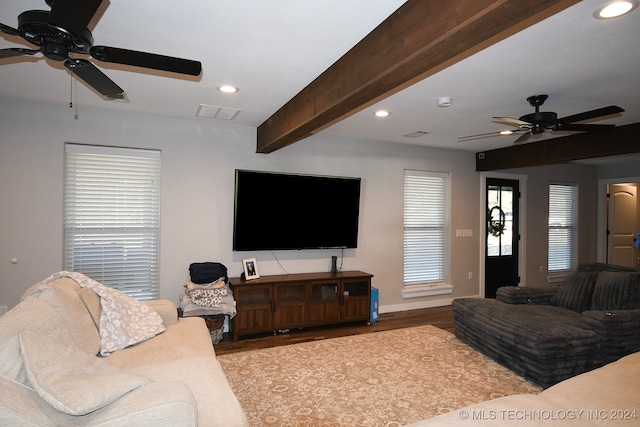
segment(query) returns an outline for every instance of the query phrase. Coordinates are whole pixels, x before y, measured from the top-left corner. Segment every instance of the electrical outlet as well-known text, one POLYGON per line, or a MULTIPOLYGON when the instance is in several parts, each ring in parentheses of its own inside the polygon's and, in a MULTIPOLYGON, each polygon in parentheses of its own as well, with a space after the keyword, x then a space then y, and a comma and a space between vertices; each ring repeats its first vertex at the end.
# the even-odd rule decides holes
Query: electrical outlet
POLYGON ((472 280, 473 278, 473 272, 468 272, 468 280, 472 280))

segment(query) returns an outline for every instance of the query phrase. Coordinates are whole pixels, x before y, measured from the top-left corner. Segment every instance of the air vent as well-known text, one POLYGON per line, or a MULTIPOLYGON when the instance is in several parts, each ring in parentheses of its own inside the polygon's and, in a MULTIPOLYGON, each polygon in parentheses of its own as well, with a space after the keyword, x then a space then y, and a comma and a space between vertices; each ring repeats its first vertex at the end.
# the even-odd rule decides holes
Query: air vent
POLYGON ((203 104, 200 104, 196 112, 196 116, 200 117, 220 119, 221 120, 233 120, 235 116, 242 110, 230 108, 203 104))
POLYGON ((427 134, 430 132, 424 131, 416 131, 411 133, 403 135, 403 137, 412 138, 416 138, 427 134))

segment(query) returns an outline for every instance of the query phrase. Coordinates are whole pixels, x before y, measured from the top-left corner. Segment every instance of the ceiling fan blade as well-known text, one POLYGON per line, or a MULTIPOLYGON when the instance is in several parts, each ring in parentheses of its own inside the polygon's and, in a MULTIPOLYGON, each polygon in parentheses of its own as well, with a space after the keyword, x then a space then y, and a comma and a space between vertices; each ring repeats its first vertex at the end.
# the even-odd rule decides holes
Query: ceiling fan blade
POLYGON ((531 123, 521 120, 513 118, 507 117, 491 117, 497 121, 508 123, 516 126, 522 128, 529 128, 531 127, 531 123))
POLYGON ((123 96, 124 90, 115 83, 90 62, 83 59, 67 59, 64 63, 66 68, 96 90, 103 95, 115 98, 122 98, 123 96))
POLYGON ((0 50, 0 59, 2 59, 6 58, 27 55, 33 55, 39 53, 39 50, 35 50, 23 48, 7 48, 9 49, 4 49, 0 50))
POLYGON ((184 59, 155 54, 124 49, 105 46, 93 46, 90 51, 91 56, 101 61, 135 66, 196 76, 200 74, 202 67, 200 62, 184 59))
POLYGON ((0 24, 0 32, 11 35, 17 36, 21 36, 21 34, 18 30, 1 23, 0 24))
POLYGON ((531 135, 531 133, 530 132, 526 132, 514 141, 514 144, 516 144, 524 142, 527 140, 528 140, 531 135))
POLYGON ((520 133, 526 131, 527 133, 530 131, 521 129, 515 129, 517 130, 513 130, 509 133, 502 133, 505 131, 486 133, 460 137, 458 138, 458 142, 463 142, 470 139, 482 138, 500 136, 507 136, 520 133))
POLYGON ((487 133, 471 135, 460 137, 459 136, 458 141, 469 139, 479 138, 486 137, 494 136, 498 136, 501 134, 498 132, 489 132, 491 133, 487 133))
POLYGON ((579 131, 595 133, 598 132, 605 132, 615 128, 615 124, 585 124, 561 123, 557 123, 553 131, 579 131))
POLYGON ((102 2, 102 0, 55 0, 49 14, 49 23, 72 32, 76 36, 82 35, 102 2))
POLYGON ((570 123, 577 122, 600 117, 620 113, 626 111, 620 107, 611 105, 611 106, 605 107, 580 113, 558 119, 558 122, 565 123, 570 123))

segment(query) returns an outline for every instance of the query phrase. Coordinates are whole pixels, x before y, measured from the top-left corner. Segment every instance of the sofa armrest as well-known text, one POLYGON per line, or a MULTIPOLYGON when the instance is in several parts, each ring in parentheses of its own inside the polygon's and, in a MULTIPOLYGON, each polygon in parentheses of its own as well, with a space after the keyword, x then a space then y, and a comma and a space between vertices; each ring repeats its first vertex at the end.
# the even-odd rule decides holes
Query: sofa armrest
POLYGON ((165 299, 160 299, 156 300, 147 301, 145 304, 154 309, 161 317, 163 321, 164 327, 169 326, 177 323, 178 318, 178 314, 177 307, 172 301, 165 299))
POLYGON ((594 331, 600 337, 601 353, 607 362, 613 361, 623 356, 635 352, 640 351, 640 309, 634 309, 630 310, 616 310, 586 311, 582 313, 582 327, 594 331))
POLYGON ((508 304, 537 304, 544 305, 549 304, 551 299, 559 287, 555 285, 549 285, 547 286, 524 287, 514 286, 506 286, 498 288, 496 298, 498 300, 508 304))

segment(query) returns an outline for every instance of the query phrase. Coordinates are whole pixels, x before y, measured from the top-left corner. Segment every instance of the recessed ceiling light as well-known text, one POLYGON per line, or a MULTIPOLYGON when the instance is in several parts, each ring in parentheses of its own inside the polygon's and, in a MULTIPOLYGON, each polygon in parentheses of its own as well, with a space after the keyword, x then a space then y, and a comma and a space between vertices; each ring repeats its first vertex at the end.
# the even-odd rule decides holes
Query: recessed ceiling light
POLYGON ((379 110, 374 113, 374 114, 376 117, 380 117, 381 118, 386 117, 390 115, 390 112, 389 112, 385 110, 379 110))
POLYGON ((628 13, 632 11, 637 8, 639 4, 637 0, 617 0, 612 2, 611 2, 600 8, 594 13, 594 17, 598 19, 608 19, 618 17, 628 13))
POLYGON ((500 131, 500 135, 510 135, 514 133, 514 131, 510 130, 503 130, 505 131, 500 131))
POLYGON ((239 91, 239 89, 233 86, 229 85, 223 85, 218 87, 218 90, 224 93, 234 93, 239 91))

